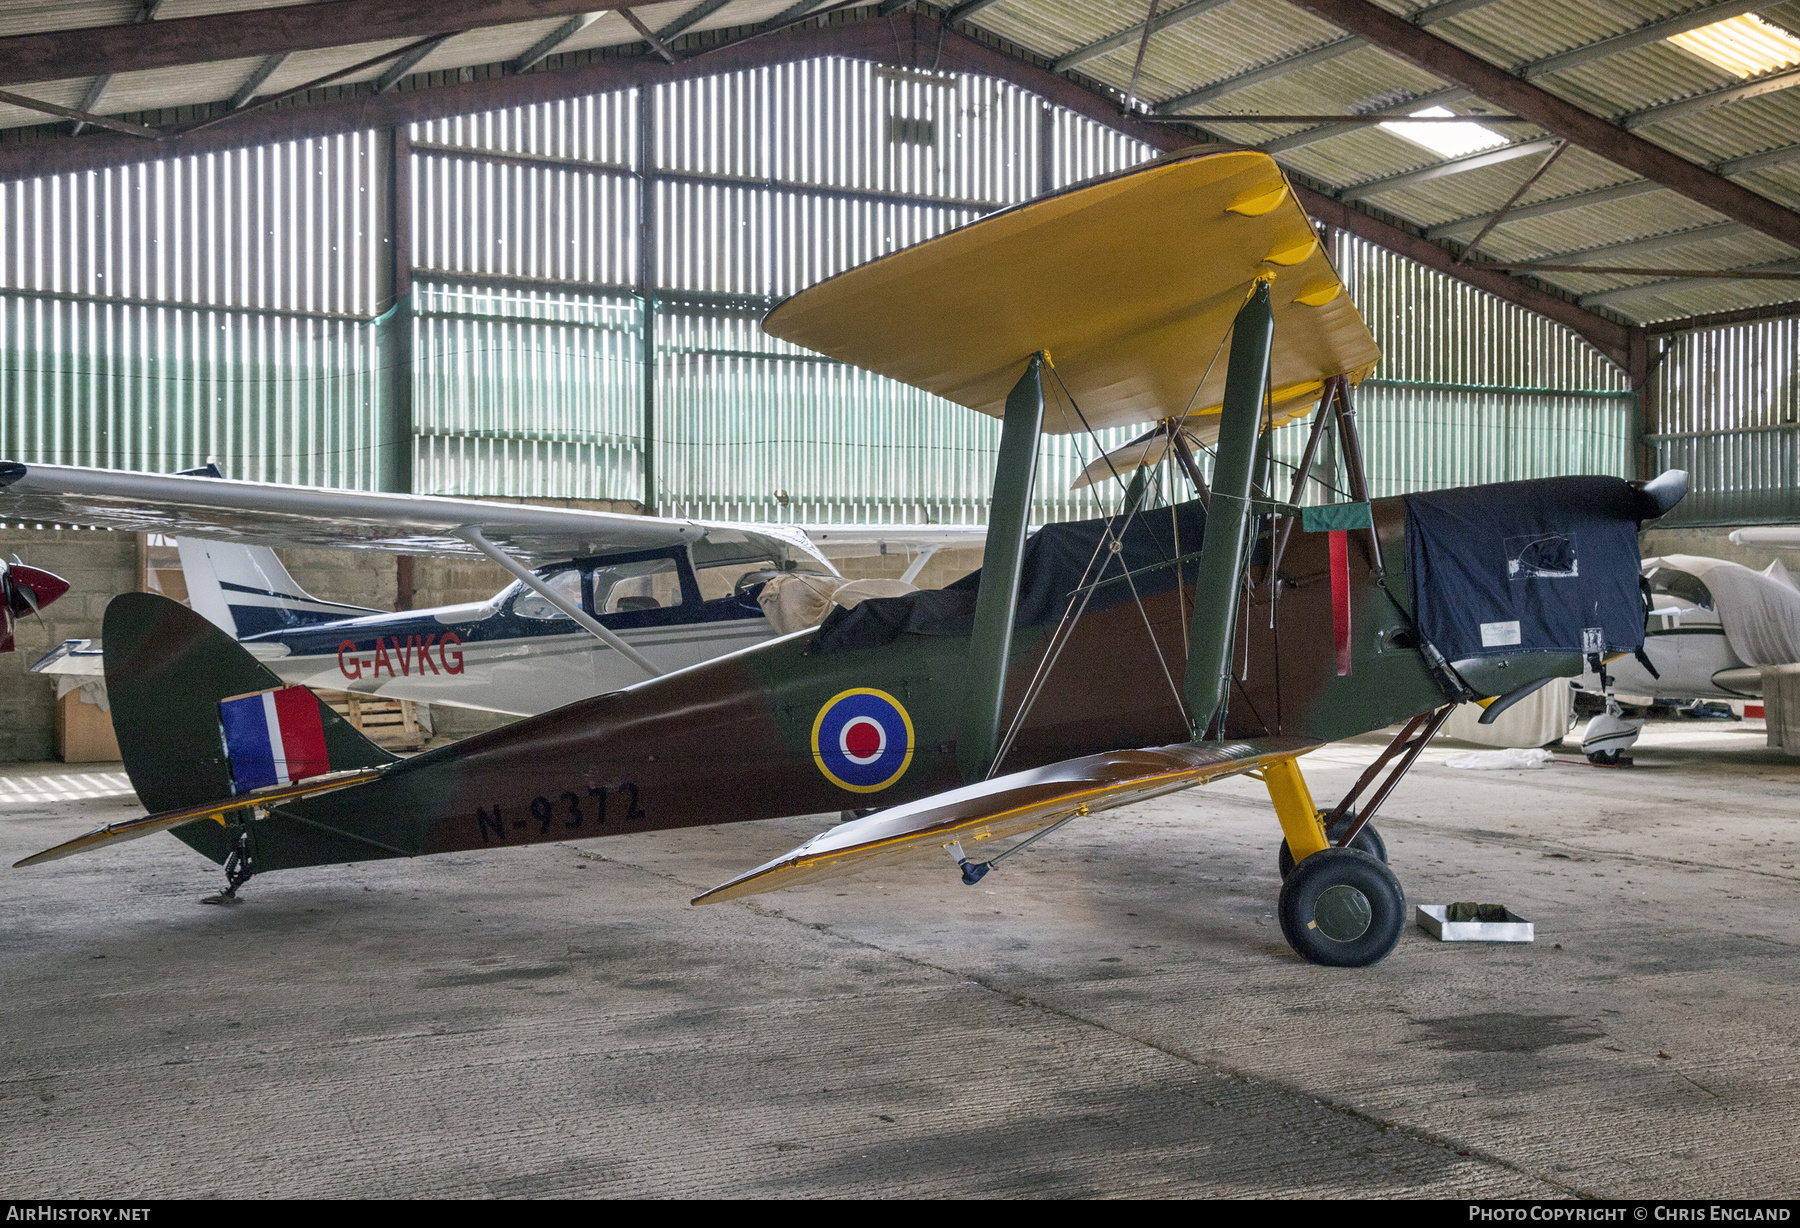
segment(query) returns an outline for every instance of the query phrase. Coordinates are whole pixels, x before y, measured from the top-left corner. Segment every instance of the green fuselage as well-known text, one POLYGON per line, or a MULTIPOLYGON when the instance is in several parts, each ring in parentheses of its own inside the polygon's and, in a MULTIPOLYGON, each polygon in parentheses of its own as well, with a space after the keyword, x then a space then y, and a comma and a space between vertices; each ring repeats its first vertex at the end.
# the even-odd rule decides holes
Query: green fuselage
MULTIPOLYGON (((393 765, 377 782, 285 805, 252 825, 257 871, 873 807, 915 800, 965 783, 957 765, 969 651, 967 635, 904 634, 878 647, 821 652, 814 632, 801 632, 615 693, 599 696, 393 765), (876 691, 911 723, 910 742, 882 748, 881 784, 847 786, 815 728, 839 696, 876 691)), ((1365 534, 1352 534, 1350 672, 1338 675, 1326 534, 1294 533, 1281 563, 1280 597, 1273 611, 1267 566, 1253 564, 1242 609, 1223 737, 1284 736, 1324 743, 1383 727, 1447 702, 1411 638, 1409 619, 1388 591, 1404 594, 1403 503, 1384 499, 1373 510, 1391 570, 1385 590, 1370 574, 1365 534)), ((1068 637, 996 772, 1011 772, 1101 751, 1184 742, 1194 736, 1179 698, 1192 583, 1084 614, 1068 637)), ((162 742, 162 751, 127 755, 133 778, 151 809, 230 792, 211 708, 220 692, 257 690, 254 662, 191 614, 138 596, 107 630, 108 672, 123 744, 162 742), (162 621, 136 632, 157 666, 134 676, 127 616, 162 621), (190 703, 171 691, 177 677, 211 701, 190 703)), ((1013 638, 1002 727, 1010 731, 1057 626, 1019 626, 1013 638)), ((237 831, 203 821, 177 829, 178 837, 221 861, 237 831)), ((1509 687, 1569 664, 1540 658, 1503 665, 1509 687)), ((348 738, 330 727, 335 768, 348 738)))

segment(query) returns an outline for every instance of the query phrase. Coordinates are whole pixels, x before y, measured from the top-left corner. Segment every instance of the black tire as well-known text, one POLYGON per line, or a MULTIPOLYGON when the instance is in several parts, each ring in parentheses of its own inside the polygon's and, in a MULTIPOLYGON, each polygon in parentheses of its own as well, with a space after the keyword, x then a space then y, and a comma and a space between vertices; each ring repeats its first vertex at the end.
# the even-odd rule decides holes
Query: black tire
POLYGON ((1308 962, 1322 966, 1365 967, 1383 960, 1396 946, 1405 923, 1406 903, 1401 884, 1385 864, 1358 850, 1333 848, 1311 855, 1298 865, 1282 886, 1277 910, 1282 930, 1291 947, 1308 962))
POLYGON ((1621 757, 1621 752, 1617 750, 1587 753, 1587 757, 1590 763, 1599 765, 1614 766, 1618 764, 1621 757))
MULTIPOLYGON (((1388 862, 1388 855, 1384 840, 1372 824, 1367 824, 1360 831, 1350 847, 1373 856, 1384 864, 1388 862)), ((1291 874, 1296 864, 1285 836, 1278 851, 1278 867, 1283 881, 1291 874)), ((1339 847, 1343 833, 1347 831, 1355 816, 1353 810, 1330 827, 1327 833, 1334 847, 1339 847)))

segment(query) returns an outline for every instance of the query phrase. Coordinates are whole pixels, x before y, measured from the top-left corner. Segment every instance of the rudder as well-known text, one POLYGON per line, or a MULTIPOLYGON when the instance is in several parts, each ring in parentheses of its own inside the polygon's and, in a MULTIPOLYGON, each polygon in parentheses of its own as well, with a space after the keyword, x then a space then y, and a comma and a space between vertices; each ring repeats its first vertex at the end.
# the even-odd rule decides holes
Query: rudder
POLYGON ((324 601, 309 594, 293 579, 273 550, 265 546, 177 537, 176 542, 192 608, 220 629, 240 638, 274 630, 314 626, 381 612, 367 608, 324 601))

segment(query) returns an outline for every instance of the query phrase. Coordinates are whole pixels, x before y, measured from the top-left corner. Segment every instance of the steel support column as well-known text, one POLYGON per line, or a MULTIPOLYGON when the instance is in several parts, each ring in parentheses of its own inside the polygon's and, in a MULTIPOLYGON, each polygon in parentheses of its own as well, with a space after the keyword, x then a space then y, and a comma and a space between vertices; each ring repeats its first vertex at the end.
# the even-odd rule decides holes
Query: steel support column
POLYGON ((636 291, 640 306, 640 330, 643 491, 644 514, 657 515, 659 505, 655 458, 656 431, 657 341, 656 260, 658 237, 658 209, 656 163, 655 85, 643 85, 637 89, 638 120, 637 129, 637 266, 636 291))
POLYGON ((400 125, 389 132, 386 223, 388 228, 387 305, 373 324, 379 376, 380 424, 377 436, 376 490, 411 493, 414 486, 414 456, 416 429, 413 398, 414 352, 411 154, 409 130, 400 125))

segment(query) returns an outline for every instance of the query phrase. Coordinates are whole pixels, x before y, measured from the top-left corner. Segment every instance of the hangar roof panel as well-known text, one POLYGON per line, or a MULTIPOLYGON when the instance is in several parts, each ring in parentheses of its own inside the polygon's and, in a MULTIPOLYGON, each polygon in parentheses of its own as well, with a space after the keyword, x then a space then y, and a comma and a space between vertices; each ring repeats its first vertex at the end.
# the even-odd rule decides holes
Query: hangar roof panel
MULTIPOLYGON (((1195 114, 1204 140, 1267 145, 1303 185, 1412 226, 1456 250, 1537 166, 1535 155, 1392 187, 1357 203, 1372 182, 1441 165, 1430 152, 1377 128, 1221 124, 1206 128, 1204 114, 1352 114, 1444 92, 1449 83, 1395 55, 1366 44, 1289 0, 1162 0, 1135 90, 1141 103, 1195 114)), ((1432 34, 1687 159, 1705 166, 1800 147, 1800 88, 1771 89, 1751 97, 1735 74, 1667 41, 1667 34, 1747 11, 1800 32, 1800 0, 1759 7, 1741 0, 1373 0, 1432 34), (1677 110, 1633 118, 1647 109, 1672 103, 1677 110)), ((1583 194, 1632 182, 1634 174, 1594 153, 1571 149, 1483 243, 1483 251, 1504 258, 1646 239, 1719 221, 1717 214, 1670 189, 1589 205, 1583 194)), ((1004 0, 969 14, 961 29, 1011 44, 1006 54, 1068 59, 1077 83, 1103 94, 1129 88, 1146 8, 1139 0, 1004 0)), ((156 125, 171 107, 220 108, 264 63, 260 57, 232 59, 116 73, 91 102, 101 78, 75 77, 9 88, 28 97, 156 125)), ((530 21, 477 27, 450 39, 408 68, 408 90, 436 88, 447 69, 484 67, 487 77, 556 31, 567 32, 551 59, 643 48, 641 39, 620 14, 609 12, 571 32, 573 7, 546 3, 507 11, 556 11, 530 21)), ((796 15, 793 0, 670 0, 635 10, 654 31, 685 23, 676 41, 710 38, 796 15)), ((0 0, 0 38, 132 23, 140 11, 138 0, 0 0)), ((1800 297, 1779 282, 1718 282, 1597 303, 1593 309, 1625 321, 1661 318, 1730 298, 1776 303, 1800 297)), ((258 92, 280 92, 415 40, 410 37, 299 51, 286 57, 258 92)), ((1800 156, 1788 161, 1724 169, 1723 174, 1791 209, 1800 204, 1800 156)), ((154 21, 288 9, 324 0, 163 0, 154 21)), ((1657 249, 1657 258, 1734 260, 1786 255, 1765 241, 1732 237, 1657 249)), ((23 108, 0 105, 0 129, 33 128, 10 141, 68 140, 70 125, 23 108)), ((1534 281, 1579 295, 1593 280, 1582 275, 1540 274, 1534 281)), ((390 70, 383 63, 344 79, 348 100, 390 70)), ((1800 86, 1800 72, 1788 70, 1748 81, 1749 89, 1800 86)), ((872 4, 821 19, 842 22, 889 20, 872 4)), ((1498 128, 1516 145, 1545 135, 1527 124, 1498 128)), ((1465 95, 1447 103, 1458 114, 1498 104, 1465 95)))

